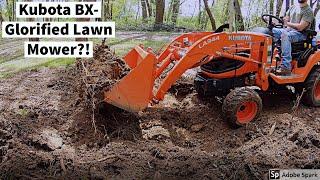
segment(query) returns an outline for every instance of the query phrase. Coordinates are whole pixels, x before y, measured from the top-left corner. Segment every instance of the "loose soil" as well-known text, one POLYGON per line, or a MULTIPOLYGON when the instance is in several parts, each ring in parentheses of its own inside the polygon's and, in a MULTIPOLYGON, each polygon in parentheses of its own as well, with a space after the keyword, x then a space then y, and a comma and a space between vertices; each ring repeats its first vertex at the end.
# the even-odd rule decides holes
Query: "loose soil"
POLYGON ((95 130, 92 119, 92 107, 88 106, 85 100, 81 74, 76 66, 65 69, 45 69, 20 73, 9 79, 0 79, 0 179, 16 178, 31 179, 44 179, 51 178, 66 179, 83 178, 102 179, 110 178, 121 179, 235 179, 266 179, 269 168, 320 168, 320 109, 302 106, 292 114, 292 108, 296 98, 288 92, 284 95, 263 95, 264 109, 262 115, 259 119, 245 127, 233 129, 224 121, 221 112, 221 103, 216 99, 199 100, 190 81, 182 80, 172 87, 164 101, 139 113, 130 113, 100 102, 95 108, 95 130))

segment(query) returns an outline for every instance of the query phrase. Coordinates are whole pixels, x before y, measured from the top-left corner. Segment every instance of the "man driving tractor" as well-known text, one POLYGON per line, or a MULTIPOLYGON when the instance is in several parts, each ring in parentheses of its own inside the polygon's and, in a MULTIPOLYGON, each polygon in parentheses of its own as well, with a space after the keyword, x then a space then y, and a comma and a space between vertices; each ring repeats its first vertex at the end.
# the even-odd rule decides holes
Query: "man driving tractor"
POLYGON ((284 28, 273 28, 272 32, 273 32, 275 38, 281 40, 282 62, 279 68, 276 72, 279 75, 291 75, 291 65, 292 57, 291 52, 292 50, 291 43, 302 41, 306 39, 306 36, 304 31, 310 28, 313 21, 315 17, 314 17, 312 9, 308 4, 307 0, 298 0, 300 6, 292 6, 286 13, 284 19, 284 28))

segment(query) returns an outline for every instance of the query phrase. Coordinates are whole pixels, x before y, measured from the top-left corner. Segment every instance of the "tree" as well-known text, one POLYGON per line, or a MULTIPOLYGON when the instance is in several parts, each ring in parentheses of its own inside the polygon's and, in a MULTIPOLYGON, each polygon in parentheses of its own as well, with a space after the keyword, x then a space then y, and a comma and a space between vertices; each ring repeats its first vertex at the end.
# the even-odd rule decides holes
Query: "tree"
POLYGON ((0 28, 1 26, 3 21, 2 10, 1 8, 0 10, 0 28))
POLYGON ((242 14, 241 9, 239 2, 239 0, 234 0, 234 4, 235 16, 237 29, 241 31, 244 31, 244 22, 242 14))
POLYGON ((238 0, 229 0, 228 3, 228 12, 227 12, 229 16, 230 31, 238 30, 243 31, 245 29, 244 26, 244 21, 242 15, 241 8, 238 0))
POLYGON ((104 20, 112 20, 113 16, 113 1, 115 0, 104 0, 103 5, 103 16, 104 20))
POLYGON ((208 0, 203 0, 206 12, 207 12, 209 18, 211 23, 212 29, 214 32, 216 29, 216 24, 215 19, 212 13, 208 4, 208 0))
POLYGON ((165 0, 156 0, 156 12, 155 25, 155 29, 159 29, 160 27, 161 25, 162 27, 164 16, 165 4, 165 0))
POLYGON ((150 0, 145 0, 146 2, 147 7, 148 11, 149 18, 150 17, 154 16, 153 15, 153 11, 152 7, 151 2, 148 1, 150 0))
POLYGON ((280 15, 283 4, 283 0, 277 0, 276 11, 276 16, 279 17, 280 15))
POLYGON ((310 5, 312 6, 310 7, 314 7, 315 3, 316 3, 316 4, 314 12, 314 16, 316 17, 320 9, 320 0, 316 0, 313 2, 311 1, 310 5), (315 2, 317 1, 317 3, 315 2))
POLYGON ((15 19, 15 0, 11 0, 10 2, 10 0, 6 0, 6 10, 9 21, 14 21, 15 19))
POLYGON ((274 12, 274 0, 270 0, 270 4, 269 11, 270 9, 269 14, 272 14, 273 16, 274 12))
POLYGON ((147 2, 146 1, 148 0, 141 0, 142 17, 144 21, 145 20, 148 18, 147 2))
POLYGON ((180 8, 180 0, 172 0, 172 13, 171 20, 175 26, 175 24, 176 24, 180 8))
POLYGON ((289 9, 290 5, 290 0, 286 0, 286 13, 289 9))

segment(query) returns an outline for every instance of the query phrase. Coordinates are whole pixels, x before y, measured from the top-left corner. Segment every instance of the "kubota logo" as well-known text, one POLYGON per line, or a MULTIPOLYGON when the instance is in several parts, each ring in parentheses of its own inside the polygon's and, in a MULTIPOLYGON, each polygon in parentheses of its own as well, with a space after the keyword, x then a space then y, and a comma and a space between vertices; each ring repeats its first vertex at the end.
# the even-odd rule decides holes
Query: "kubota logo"
POLYGON ((199 44, 199 48, 201 49, 209 44, 218 40, 219 40, 219 36, 215 37, 213 37, 209 39, 207 39, 199 44))
POLYGON ((248 35, 230 35, 229 38, 230 41, 251 41, 252 37, 248 35))

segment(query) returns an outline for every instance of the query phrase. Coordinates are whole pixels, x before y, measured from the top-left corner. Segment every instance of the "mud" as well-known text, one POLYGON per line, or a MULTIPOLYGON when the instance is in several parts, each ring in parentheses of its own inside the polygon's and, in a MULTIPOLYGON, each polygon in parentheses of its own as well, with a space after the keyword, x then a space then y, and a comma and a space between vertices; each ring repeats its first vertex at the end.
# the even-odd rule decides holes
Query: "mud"
POLYGON ((264 98, 264 111, 261 118, 245 127, 237 129, 231 128, 223 119, 220 102, 213 99, 199 100, 190 82, 179 81, 166 96, 164 101, 140 113, 130 113, 103 103, 96 107, 95 118, 96 133, 93 126, 92 115, 92 109, 87 107, 86 103, 81 95, 83 91, 77 67, 71 67, 67 69, 45 69, 21 73, 9 79, 0 79, 0 178, 44 179, 51 178, 72 179, 81 177, 96 179, 114 178, 119 179, 229 179, 266 179, 268 170, 272 168, 320 168, 320 110, 301 105, 297 112, 292 113, 292 109, 295 99, 293 95, 269 95, 264 98))

